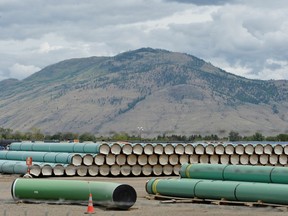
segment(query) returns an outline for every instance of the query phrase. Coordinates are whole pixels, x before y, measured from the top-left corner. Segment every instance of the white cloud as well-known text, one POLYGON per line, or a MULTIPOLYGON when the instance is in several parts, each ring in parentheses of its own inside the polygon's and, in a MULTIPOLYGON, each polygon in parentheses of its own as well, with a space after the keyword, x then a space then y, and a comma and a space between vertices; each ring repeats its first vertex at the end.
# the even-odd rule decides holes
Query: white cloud
POLYGON ((250 78, 269 79, 286 78, 288 51, 288 22, 287 18, 288 10, 288 2, 284 0, 271 1, 253 0, 232 0, 228 3, 224 0, 201 0, 143 0, 99 1, 89 0, 85 1, 69 0, 58 1, 30 0, 25 1, 17 0, 6 1, 0 1, 0 24, 1 28, 0 41, 0 80, 4 78, 23 78, 23 74, 11 73, 12 65, 33 65, 38 69, 65 59, 93 56, 114 55, 120 52, 136 49, 142 47, 149 47, 165 49, 172 51, 189 53, 212 63, 232 73, 250 78))
POLYGON ((40 47, 39 52, 42 53, 48 53, 52 51, 58 50, 64 48, 61 46, 55 46, 51 45, 47 42, 45 42, 41 44, 40 47))
POLYGON ((24 65, 17 63, 14 64, 14 65, 9 68, 10 72, 10 76, 13 77, 17 77, 19 79, 23 79, 40 70, 42 69, 33 65, 24 65))

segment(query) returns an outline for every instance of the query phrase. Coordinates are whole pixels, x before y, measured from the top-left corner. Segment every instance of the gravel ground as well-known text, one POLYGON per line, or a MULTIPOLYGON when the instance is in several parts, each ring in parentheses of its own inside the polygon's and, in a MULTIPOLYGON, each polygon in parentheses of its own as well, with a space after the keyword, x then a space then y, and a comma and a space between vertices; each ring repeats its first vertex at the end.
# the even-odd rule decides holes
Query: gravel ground
MULTIPOLYGON (((95 177, 68 177, 64 179, 72 179, 92 181, 96 180, 99 181, 108 181, 128 184, 134 187, 137 192, 137 200, 134 206, 133 206, 127 211, 115 210, 111 210, 98 206, 94 205, 95 215, 120 216, 139 215, 137 216, 146 215, 168 216, 185 215, 190 215, 200 216, 204 215, 215 216, 242 216, 246 215, 260 216, 273 215, 278 216, 287 215, 288 208, 284 207, 253 207, 230 205, 197 204, 193 203, 162 204, 159 200, 149 200, 144 197, 148 195, 147 194, 144 187, 146 182, 151 177, 123 177, 119 178, 95 177)), ((9 216, 41 216, 39 215, 47 216, 51 215, 52 216, 75 216, 86 215, 87 205, 76 205, 40 203, 17 203, 12 199, 10 189, 11 191, 11 185, 14 179, 18 177, 17 175, 0 175, 0 215, 9 216)), ((87 199, 87 203, 88 205, 88 197, 87 199)))

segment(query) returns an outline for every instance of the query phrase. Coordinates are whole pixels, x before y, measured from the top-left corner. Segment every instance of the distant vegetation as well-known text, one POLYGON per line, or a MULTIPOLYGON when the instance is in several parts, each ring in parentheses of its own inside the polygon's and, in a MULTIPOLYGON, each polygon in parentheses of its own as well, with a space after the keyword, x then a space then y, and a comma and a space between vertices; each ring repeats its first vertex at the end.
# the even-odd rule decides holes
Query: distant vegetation
POLYGON ((130 135, 124 132, 120 133, 111 133, 111 136, 107 137, 100 136, 98 137, 91 133, 83 133, 81 134, 69 132, 59 132, 52 135, 42 134, 40 130, 41 129, 33 128, 28 132, 23 133, 18 131, 14 132, 12 129, 0 127, 0 140, 17 140, 21 141, 25 140, 38 141, 68 141, 79 140, 80 142, 87 141, 91 141, 95 142, 100 141, 122 141, 137 142, 141 141, 158 142, 178 142, 176 141, 185 142, 208 141, 273 141, 288 141, 288 134, 279 134, 276 136, 263 136, 261 133, 257 132, 251 136, 241 136, 237 131, 231 131, 227 137, 219 137, 218 135, 214 134, 203 136, 199 134, 187 136, 183 135, 169 135, 163 134, 153 138, 142 137, 140 133, 137 135, 130 135))

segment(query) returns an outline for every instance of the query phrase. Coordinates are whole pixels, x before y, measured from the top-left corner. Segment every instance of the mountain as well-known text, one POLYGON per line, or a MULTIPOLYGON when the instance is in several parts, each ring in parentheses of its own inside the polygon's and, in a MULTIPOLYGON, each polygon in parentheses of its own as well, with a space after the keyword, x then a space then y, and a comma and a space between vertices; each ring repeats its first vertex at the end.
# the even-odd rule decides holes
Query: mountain
POLYGON ((105 135, 115 132, 139 133, 138 127, 143 127, 143 136, 166 134, 212 134, 224 135, 233 130, 245 135, 253 134, 258 131, 270 135, 286 132, 288 123, 288 81, 284 80, 274 81, 250 80, 227 72, 191 55, 164 50, 148 48, 141 49, 125 52, 112 57, 96 57, 73 59, 66 60, 49 66, 21 81, 13 80, 5 80, 0 82, 0 127, 11 128, 15 131, 27 131, 34 127, 46 133, 67 132, 90 132, 99 135, 105 135))

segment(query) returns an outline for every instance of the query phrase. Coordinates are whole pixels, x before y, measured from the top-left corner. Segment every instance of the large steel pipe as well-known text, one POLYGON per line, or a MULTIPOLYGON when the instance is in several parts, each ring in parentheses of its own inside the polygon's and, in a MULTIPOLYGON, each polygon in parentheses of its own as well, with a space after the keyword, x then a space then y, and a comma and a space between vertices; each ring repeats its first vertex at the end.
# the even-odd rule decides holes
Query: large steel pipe
MULTIPOLYGON (((23 175, 27 173, 28 171, 28 166, 27 166, 25 161, 6 160, 0 160, 0 173, 13 174, 18 174, 23 175)), ((41 173, 41 166, 37 164, 33 163, 33 164, 30 168, 30 174, 33 176, 39 176, 41 173)))
POLYGON ((9 149, 15 151, 32 151, 49 152, 53 152, 82 153, 93 153, 95 154, 100 152, 100 148, 101 144, 99 143, 64 143, 60 142, 56 143, 36 142, 16 142, 10 144, 9 149))
POLYGON ((38 152, 28 151, 14 151, 10 150, 8 151, 1 151, 0 154, 0 159, 9 160, 14 160, 25 161, 27 157, 32 157, 34 161, 38 162, 57 163, 64 163, 69 164, 80 165, 82 162, 82 156, 80 155, 86 155, 84 154, 71 153, 59 152, 38 152))
POLYGON ((162 155, 164 152, 164 148, 163 144, 159 143, 158 142, 155 146, 154 144, 154 153, 158 155, 162 155))
POLYGON ((186 143, 184 150, 185 154, 190 155, 194 153, 194 146, 192 144, 188 143, 187 145, 186 143))
POLYGON ((116 208, 121 209, 128 209, 133 206, 136 201, 137 196, 135 189, 131 186, 126 184, 122 184, 106 182, 91 181, 89 182, 85 181, 67 180, 57 180, 35 179, 29 179, 17 178, 12 184, 11 188, 11 192, 12 196, 15 201, 21 200, 22 201, 32 201, 39 202, 40 200, 47 201, 58 201, 78 203, 86 203, 89 197, 90 192, 93 197, 93 202, 103 206, 116 208))
POLYGON ((177 145, 176 143, 174 148, 175 154, 181 155, 184 154, 185 150, 185 146, 183 144, 179 143, 177 145))
POLYGON ((223 199, 231 201, 256 202, 260 200, 265 203, 288 204, 288 200, 286 199, 288 191, 288 184, 280 184, 258 183, 250 182, 228 181, 211 180, 195 179, 173 179, 152 179, 147 182, 145 187, 148 194, 157 194, 174 197, 192 198, 196 197, 202 199, 223 199))
POLYGON ((144 154, 148 155, 152 155, 154 152, 154 148, 152 144, 150 143, 146 143, 148 144, 144 145, 143 150, 144 154))
POLYGON ((288 168, 284 167, 264 166, 239 165, 234 165, 212 164, 185 164, 181 166, 180 175, 182 178, 205 179, 216 180, 239 181, 255 182, 272 183, 284 183, 288 184, 288 168))

